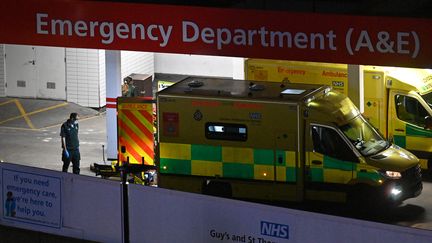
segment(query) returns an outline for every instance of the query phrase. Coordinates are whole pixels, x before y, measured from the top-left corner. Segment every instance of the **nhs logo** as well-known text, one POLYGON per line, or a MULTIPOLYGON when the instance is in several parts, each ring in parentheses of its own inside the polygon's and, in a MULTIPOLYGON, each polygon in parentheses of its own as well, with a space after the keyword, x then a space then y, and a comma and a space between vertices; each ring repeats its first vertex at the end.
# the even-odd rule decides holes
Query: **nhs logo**
POLYGON ((263 221, 261 221, 261 235, 263 235, 281 238, 288 239, 289 239, 289 226, 287 225, 269 222, 263 221))

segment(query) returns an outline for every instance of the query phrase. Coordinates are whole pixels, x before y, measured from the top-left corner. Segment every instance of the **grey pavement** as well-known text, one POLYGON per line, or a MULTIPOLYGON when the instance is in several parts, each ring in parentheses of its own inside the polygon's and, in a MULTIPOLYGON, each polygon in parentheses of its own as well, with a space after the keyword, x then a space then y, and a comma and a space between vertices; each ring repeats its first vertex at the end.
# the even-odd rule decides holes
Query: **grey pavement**
POLYGON ((60 125, 69 117, 70 112, 78 112, 80 115, 80 130, 79 134, 81 158, 81 174, 91 176, 96 176, 90 169, 90 165, 94 163, 103 163, 102 145, 106 145, 106 127, 105 114, 90 108, 82 107, 72 103, 66 103, 62 101, 27 99, 18 99, 27 116, 27 121, 17 107, 16 101, 11 101, 11 98, 0 98, 0 160, 12 163, 54 170, 61 170, 62 165, 61 156, 60 125), (30 127, 28 121, 33 124, 33 128, 30 127), (6 102, 12 102, 3 105, 6 102))

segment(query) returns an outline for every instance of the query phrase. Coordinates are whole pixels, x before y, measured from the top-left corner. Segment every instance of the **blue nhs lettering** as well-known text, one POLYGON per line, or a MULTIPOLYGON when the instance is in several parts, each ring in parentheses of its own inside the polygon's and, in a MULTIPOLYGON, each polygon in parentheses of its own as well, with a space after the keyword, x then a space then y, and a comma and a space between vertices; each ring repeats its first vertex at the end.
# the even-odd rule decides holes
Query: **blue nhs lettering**
POLYGON ((289 226, 287 225, 280 224, 263 221, 261 221, 261 235, 263 235, 281 238, 288 239, 289 239, 289 226))

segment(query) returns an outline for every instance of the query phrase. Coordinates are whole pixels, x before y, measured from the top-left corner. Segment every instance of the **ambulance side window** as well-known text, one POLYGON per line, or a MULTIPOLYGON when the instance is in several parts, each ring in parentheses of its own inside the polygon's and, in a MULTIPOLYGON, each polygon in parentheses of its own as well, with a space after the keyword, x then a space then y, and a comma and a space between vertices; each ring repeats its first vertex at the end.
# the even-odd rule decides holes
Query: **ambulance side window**
POLYGON ((402 95, 396 95, 395 98, 396 110, 397 116, 400 120, 422 127, 424 127, 425 123, 425 117, 429 115, 428 114, 426 110, 417 99, 408 96, 402 95))
POLYGON ((223 123, 215 123, 209 122, 205 124, 205 134, 207 139, 227 140, 238 141, 246 141, 247 139, 247 129, 246 125, 239 124, 223 123))
POLYGON ((338 133, 334 130, 330 128, 318 126, 311 126, 312 134, 312 138, 314 150, 316 152, 343 161, 358 162, 358 159, 350 148, 338 133))

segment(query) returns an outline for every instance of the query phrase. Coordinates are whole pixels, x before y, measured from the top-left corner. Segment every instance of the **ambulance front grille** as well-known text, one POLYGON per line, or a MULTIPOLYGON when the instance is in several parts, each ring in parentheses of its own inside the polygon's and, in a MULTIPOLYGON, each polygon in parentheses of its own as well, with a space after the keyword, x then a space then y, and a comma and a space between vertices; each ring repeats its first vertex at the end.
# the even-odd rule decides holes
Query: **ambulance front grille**
POLYGON ((412 180, 421 179, 421 168, 419 164, 415 166, 406 170, 407 171, 402 172, 402 177, 403 179, 412 180))

